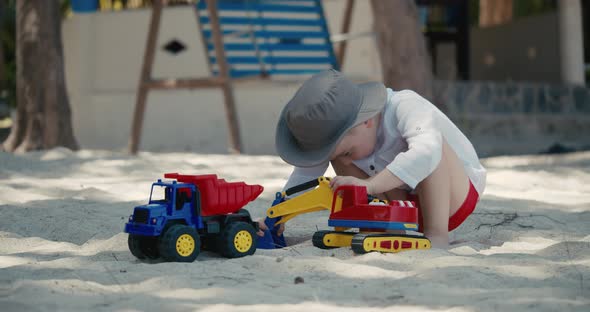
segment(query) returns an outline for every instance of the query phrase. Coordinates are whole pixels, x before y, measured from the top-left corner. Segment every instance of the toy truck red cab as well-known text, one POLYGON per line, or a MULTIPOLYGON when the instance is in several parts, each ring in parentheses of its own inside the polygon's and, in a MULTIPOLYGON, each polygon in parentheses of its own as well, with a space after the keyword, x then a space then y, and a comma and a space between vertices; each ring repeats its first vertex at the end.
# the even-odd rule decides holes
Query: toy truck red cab
POLYGON ((201 175, 183 175, 176 173, 169 173, 164 176, 172 181, 159 180, 152 184, 152 192, 148 204, 135 207, 133 212, 125 226, 125 232, 129 233, 128 243, 130 251, 138 258, 163 258, 169 261, 191 262, 195 260, 203 246, 230 258, 254 254, 256 248, 256 233, 259 224, 252 220, 248 211, 242 207, 257 198, 263 191, 263 187, 259 185, 249 185, 243 182, 227 182, 223 179, 218 179, 215 174, 201 175), (164 199, 152 199, 155 187, 164 188, 164 199))

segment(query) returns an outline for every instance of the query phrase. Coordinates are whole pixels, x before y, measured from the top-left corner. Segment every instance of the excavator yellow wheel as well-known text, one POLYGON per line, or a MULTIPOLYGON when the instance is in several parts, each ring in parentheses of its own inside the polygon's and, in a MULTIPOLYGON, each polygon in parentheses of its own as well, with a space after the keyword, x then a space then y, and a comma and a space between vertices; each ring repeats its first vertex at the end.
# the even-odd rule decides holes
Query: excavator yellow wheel
POLYGON ((431 242, 425 236, 405 235, 399 235, 383 233, 384 234, 358 234, 353 237, 351 246, 354 252, 358 254, 362 254, 375 251, 379 252, 394 253, 407 250, 426 249, 431 249, 431 242))
POLYGON ((314 233, 312 240, 314 246, 323 249, 329 249, 343 247, 350 247, 353 236, 358 233, 349 232, 329 231, 318 231, 314 233))

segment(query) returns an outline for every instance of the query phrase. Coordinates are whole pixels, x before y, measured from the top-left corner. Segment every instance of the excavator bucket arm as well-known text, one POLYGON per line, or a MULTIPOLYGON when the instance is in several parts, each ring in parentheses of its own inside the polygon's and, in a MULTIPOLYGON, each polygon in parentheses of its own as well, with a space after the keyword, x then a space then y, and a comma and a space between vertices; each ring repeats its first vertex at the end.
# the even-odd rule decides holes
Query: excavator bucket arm
POLYGON ((324 177, 320 177, 316 180, 310 181, 286 190, 282 195, 285 196, 313 187, 318 186, 314 189, 271 207, 267 211, 267 216, 271 218, 282 217, 276 224, 284 223, 298 215, 323 210, 332 210, 333 193, 329 185, 330 178, 324 177))

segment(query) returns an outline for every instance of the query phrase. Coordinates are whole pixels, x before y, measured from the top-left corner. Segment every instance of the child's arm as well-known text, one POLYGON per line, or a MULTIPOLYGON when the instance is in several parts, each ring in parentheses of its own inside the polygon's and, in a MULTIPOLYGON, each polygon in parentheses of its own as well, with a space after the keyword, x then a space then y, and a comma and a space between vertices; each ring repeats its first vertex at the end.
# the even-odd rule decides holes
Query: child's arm
POLYGON ((321 176, 324 175, 330 163, 324 163, 326 164, 321 164, 317 166, 311 167, 294 167, 292 172, 282 190, 282 192, 294 186, 316 179, 321 176))
POLYGON ((408 150, 396 156, 392 163, 376 175, 365 180, 349 176, 337 176, 331 182, 331 188, 335 190, 338 186, 348 184, 366 186, 369 194, 380 194, 400 187, 406 184, 414 190, 418 183, 431 174, 440 161, 442 150, 442 135, 436 125, 436 107, 412 91, 400 91, 398 96, 403 97, 399 101, 395 111, 389 111, 384 117, 385 135, 402 136, 408 144, 408 150))
POLYGON ((354 185, 365 186, 367 189, 367 193, 374 195, 384 193, 388 191, 403 186, 404 182, 388 170, 384 169, 376 175, 365 180, 361 179, 351 176, 337 176, 333 178, 330 182, 330 186, 333 190, 337 189, 340 185, 354 185))
POLYGON ((418 183, 430 175, 437 167, 441 159, 443 138, 440 130, 437 124, 438 111, 435 106, 412 91, 401 91, 405 93, 400 95, 399 102, 393 116, 386 116, 384 123, 393 122, 393 123, 385 126, 393 131, 397 131, 406 141, 408 145, 408 150, 397 155, 394 159, 386 168, 395 176, 401 180, 411 188, 415 189, 418 183), (396 129, 391 129, 393 125, 396 129))

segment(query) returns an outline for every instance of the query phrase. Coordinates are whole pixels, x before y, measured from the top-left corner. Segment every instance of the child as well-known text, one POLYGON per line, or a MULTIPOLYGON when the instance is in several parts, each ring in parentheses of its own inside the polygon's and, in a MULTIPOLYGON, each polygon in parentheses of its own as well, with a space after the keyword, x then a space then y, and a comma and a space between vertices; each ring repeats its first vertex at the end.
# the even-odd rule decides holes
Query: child
POLYGON ((356 85, 336 70, 328 70, 315 75, 305 82, 283 109, 276 129, 276 149, 281 158, 295 167, 284 189, 323 176, 330 162, 337 175, 329 182, 332 189, 347 184, 367 186, 367 192, 385 199, 409 199, 418 201, 420 209, 420 229, 435 247, 446 247, 449 242, 448 232, 460 225, 473 211, 477 202, 485 187, 486 174, 471 143, 464 135, 444 114, 428 101, 411 90, 394 91, 377 82, 356 85))

